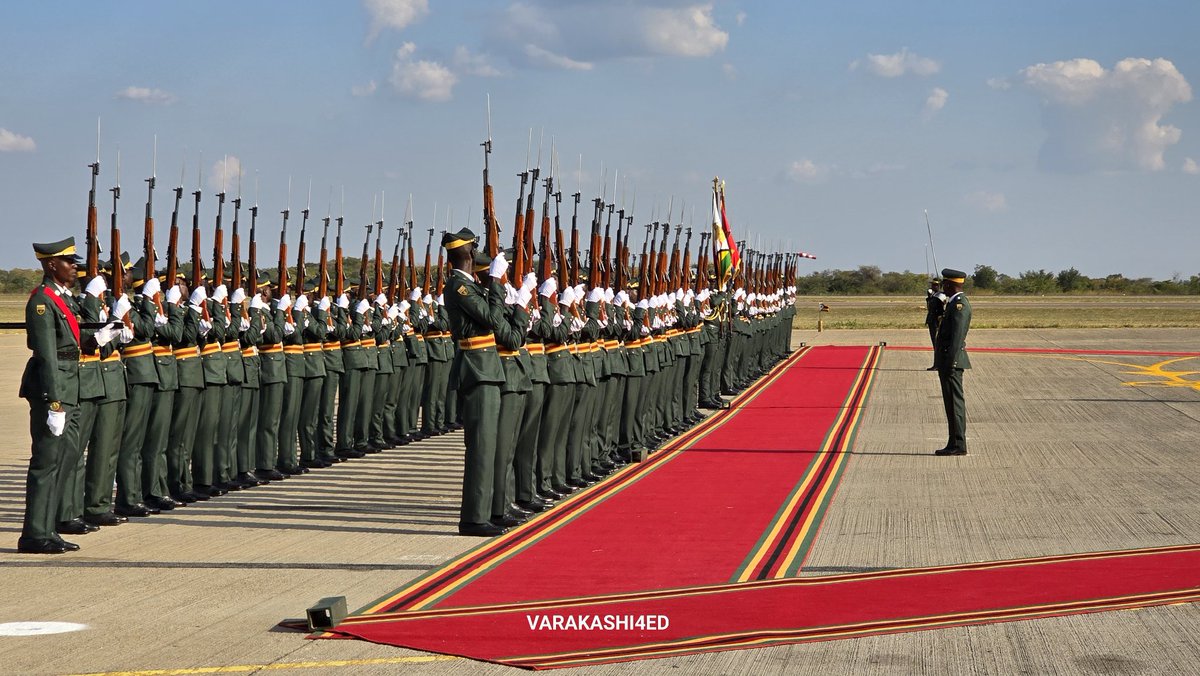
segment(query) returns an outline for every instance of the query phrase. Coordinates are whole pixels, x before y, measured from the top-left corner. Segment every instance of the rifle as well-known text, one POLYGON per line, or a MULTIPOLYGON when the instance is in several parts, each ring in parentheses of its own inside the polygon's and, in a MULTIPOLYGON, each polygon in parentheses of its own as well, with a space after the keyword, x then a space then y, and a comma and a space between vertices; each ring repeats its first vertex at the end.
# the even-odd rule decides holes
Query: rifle
POLYGON ((318 299, 324 299, 328 294, 328 269, 327 262, 328 256, 327 237, 331 219, 331 197, 332 187, 331 185, 329 204, 327 210, 327 215, 323 219, 323 229, 321 243, 320 258, 318 276, 318 299))
POLYGON ((424 275, 422 281, 422 297, 433 287, 430 283, 431 261, 431 250, 433 235, 435 231, 435 226, 428 229, 428 236, 424 262, 424 275))
MULTIPOLYGON (((197 188, 192 194, 194 198, 194 213, 192 221, 192 270, 191 287, 193 291, 202 286, 202 266, 200 248, 199 208, 202 195, 202 153, 201 159, 198 163, 198 179, 197 188)), ((206 303, 201 305, 201 317, 206 321, 211 321, 206 303)))
MULTIPOLYGON (((120 195, 119 171, 120 167, 120 155, 118 147, 116 159, 116 185, 109 190, 113 193, 113 207, 111 217, 110 233, 111 247, 110 256, 112 275, 112 292, 114 301, 121 298, 124 294, 124 284, 125 270, 120 254, 121 250, 120 235, 117 224, 117 206, 120 195)), ((132 319, 128 313, 124 316, 124 322, 127 327, 132 327, 132 319)))
POLYGON ((344 270, 343 251, 341 241, 342 230, 344 219, 344 186, 342 189, 341 208, 336 222, 337 228, 335 246, 335 291, 335 295, 339 298, 344 294, 344 270))
MULTIPOLYGON (((146 203, 144 223, 144 259, 143 279, 147 281, 157 274, 153 241, 154 233, 154 224, 152 212, 153 192, 156 185, 156 170, 157 144, 155 135, 151 177, 145 179, 148 185, 148 194, 146 203)), ((158 314, 163 314, 162 295, 161 289, 153 298, 158 314)))
POLYGON ((697 295, 701 290, 703 285, 707 283, 706 274, 707 251, 706 247, 708 238, 711 235, 707 232, 701 232, 700 246, 696 269, 696 276, 693 289, 697 295))
POLYGON ((679 287, 679 247, 680 235, 683 228, 681 223, 676 229, 669 266, 667 271, 668 287, 667 292, 672 292, 679 287))
POLYGON ((306 275, 305 263, 306 251, 306 246, 305 241, 307 221, 310 215, 311 199, 311 186, 312 182, 310 178, 306 207, 302 211, 302 225, 298 250, 298 256, 296 268, 296 278, 294 286, 296 299, 303 294, 306 275))
POLYGON ((214 238, 213 289, 224 284, 223 233, 221 226, 223 206, 226 196, 225 190, 227 155, 222 164, 222 178, 221 191, 216 194, 218 201, 218 212, 216 218, 216 222, 214 238))
POLYGON ((619 291, 624 288, 626 283, 624 247, 623 242, 623 237, 627 237, 627 230, 623 230, 625 222, 624 197, 623 192, 621 208, 617 211, 618 217, 618 227, 615 242, 615 255, 609 264, 615 267, 615 274, 614 279, 615 289, 619 291))
POLYGON ((522 248, 514 253, 522 263, 519 272, 514 273, 514 278, 519 282, 532 267, 533 257, 533 228, 535 215, 533 202, 540 173, 540 166, 542 151, 542 138, 539 138, 539 152, 536 165, 532 172, 532 178, 526 206, 526 211, 524 223, 524 230, 521 236, 522 248))
POLYGON ((396 298, 399 282, 400 254, 400 246, 405 229, 402 225, 397 230, 397 239, 394 247, 387 293, 388 297, 393 303, 397 302, 396 298))
POLYGON ((691 287, 691 251, 690 247, 693 229, 691 226, 686 229, 687 234, 682 262, 681 271, 680 284, 677 288, 687 289, 691 287))
POLYGON ((176 285, 176 278, 178 266, 178 241, 179 235, 178 218, 183 191, 183 183, 186 166, 186 160, 181 169, 181 178, 179 184, 174 190, 175 197, 171 220, 171 224, 168 245, 166 277, 166 285, 171 286, 176 285))
MULTIPOLYGON (((439 255, 437 265, 437 275, 435 291, 434 295, 435 299, 441 298, 444 290, 444 256, 445 250, 439 246, 439 255)), ((442 231, 443 236, 446 231, 442 231)))
POLYGON ((99 274, 99 255, 98 222, 96 203, 96 186, 100 168, 100 122, 98 117, 97 126, 97 154, 96 161, 88 166, 91 170, 91 187, 89 193, 89 201, 87 214, 86 247, 86 275, 89 280, 99 274))
MULTIPOLYGON (((231 255, 230 259, 231 271, 231 284, 234 289, 244 289, 244 276, 242 272, 240 253, 239 220, 240 209, 242 198, 241 170, 239 165, 238 180, 238 188, 237 197, 233 200, 234 210, 231 237, 231 255)), ((243 303, 239 305, 241 319, 249 319, 247 304, 243 303)))
MULTIPOLYGON (((408 291, 417 288, 416 279, 416 269, 413 242, 413 230, 414 222, 411 218, 407 224, 408 229, 407 236, 407 263, 409 276, 408 283, 408 291)), ((435 218, 436 216, 436 204, 435 206, 435 218)))
POLYGON ((278 277, 277 288, 280 298, 286 293, 289 287, 287 276, 287 265, 286 234, 287 222, 290 215, 290 202, 292 190, 292 179, 289 175, 288 192, 288 197, 285 209, 281 211, 283 218, 279 246, 278 277))
POLYGON ((648 269, 647 264, 647 252, 648 242, 654 238, 651 235, 652 224, 646 223, 646 237, 644 238, 638 274, 639 292, 639 298, 648 297, 648 280, 647 273, 648 269))
POLYGON ((256 243, 256 222, 259 208, 258 203, 258 177, 256 171, 256 179, 255 184, 256 196, 255 203, 251 209, 251 224, 248 247, 247 271, 248 275, 248 292, 252 294, 257 293, 258 281, 258 277, 256 243))
POLYGON ((481 145, 484 149, 483 188, 484 203, 483 208, 483 217, 485 230, 486 252, 488 256, 494 258, 499 252, 499 229, 494 210, 494 201, 493 190, 489 181, 489 158, 492 151, 492 142, 490 130, 490 93, 487 98, 487 138, 481 145))
POLYGON ((376 295, 383 292, 382 259, 382 255, 381 240, 384 227, 384 212, 386 193, 381 190, 380 209, 380 217, 376 224, 377 228, 376 233, 374 275, 374 285, 373 290, 376 295))
POLYGON ((574 286, 579 284, 579 270, 580 266, 579 247, 579 232, 577 224, 578 212, 579 205, 581 201, 581 192, 578 191, 573 194, 574 204, 574 208, 572 218, 572 222, 570 248, 571 267, 570 285, 574 286))
POLYGON ((357 297, 360 301, 366 299, 367 293, 367 280, 369 260, 368 250, 370 238, 374 223, 368 223, 366 227, 367 231, 360 262, 360 269, 357 293, 357 297))
POLYGON ((597 288, 601 285, 600 270, 601 242, 600 235, 600 219, 604 209, 607 187, 606 172, 603 168, 601 181, 602 195, 593 199, 594 210, 591 228, 591 245, 589 251, 589 261, 588 288, 597 288))
MULTIPOLYGON (((565 254, 564 237, 563 231, 561 226, 560 211, 560 207, 562 199, 561 190, 555 193, 555 222, 556 250, 558 265, 558 278, 560 285, 565 285, 567 278, 567 263, 565 254)), ((552 296, 552 300, 557 306, 557 294, 552 296)))
MULTIPOLYGON (((513 264, 514 276, 519 275, 519 264, 523 249, 518 246, 524 236, 525 226, 525 216, 522 208, 525 201, 525 191, 528 180, 532 172, 529 166, 529 156, 531 148, 532 132, 532 126, 529 131, 529 138, 527 146, 527 153, 526 170, 518 174, 521 180, 521 184, 516 203, 513 242, 515 257, 513 264)), ((533 186, 530 190, 531 195, 536 189, 536 178, 535 176, 533 186)))
POLYGON ((671 228, 670 221, 670 211, 669 209, 667 222, 663 223, 663 238, 658 253, 658 259, 656 263, 655 288, 655 295, 666 293, 666 288, 668 280, 666 279, 667 265, 667 256, 666 249, 668 236, 671 228))
POLYGON ((541 256, 540 267, 538 274, 540 280, 545 281, 551 277, 552 265, 550 253, 550 224, 549 207, 551 196, 553 192, 553 170, 545 181, 545 194, 539 244, 539 252, 541 256))

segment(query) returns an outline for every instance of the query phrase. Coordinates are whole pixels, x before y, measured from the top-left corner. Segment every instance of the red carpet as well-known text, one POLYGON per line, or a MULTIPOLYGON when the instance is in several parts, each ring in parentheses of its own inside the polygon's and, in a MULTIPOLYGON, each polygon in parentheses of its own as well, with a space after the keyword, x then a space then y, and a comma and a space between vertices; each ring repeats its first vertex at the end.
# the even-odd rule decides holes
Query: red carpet
POLYGON ((877 347, 819 347, 800 350, 736 399, 731 409, 717 414, 638 465, 631 466, 502 537, 491 540, 357 612, 329 634, 533 668, 548 668, 946 626, 1185 601, 1200 593, 1200 546, 1132 553, 1101 554, 795 580, 843 472, 880 353, 877 347))

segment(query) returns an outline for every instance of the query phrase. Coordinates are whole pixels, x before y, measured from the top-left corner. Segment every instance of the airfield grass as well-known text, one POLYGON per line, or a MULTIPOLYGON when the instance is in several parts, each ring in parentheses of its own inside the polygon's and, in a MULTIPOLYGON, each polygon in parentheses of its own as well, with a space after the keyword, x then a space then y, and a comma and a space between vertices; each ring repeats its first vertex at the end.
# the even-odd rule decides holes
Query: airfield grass
MULTIPOLYGON (((1200 328, 1200 297, 1192 296, 996 296, 976 295, 971 297, 973 310, 972 329, 998 328, 1200 328)), ((829 297, 803 296, 797 298, 797 313, 794 326, 801 329, 815 329, 819 317, 825 330, 848 329, 889 329, 920 328, 924 326, 925 308, 923 299, 891 296, 855 296, 829 297), (829 312, 817 313, 820 302, 832 308, 829 312)), ((20 322, 24 320, 24 309, 28 296, 21 294, 0 294, 0 322, 20 322)))

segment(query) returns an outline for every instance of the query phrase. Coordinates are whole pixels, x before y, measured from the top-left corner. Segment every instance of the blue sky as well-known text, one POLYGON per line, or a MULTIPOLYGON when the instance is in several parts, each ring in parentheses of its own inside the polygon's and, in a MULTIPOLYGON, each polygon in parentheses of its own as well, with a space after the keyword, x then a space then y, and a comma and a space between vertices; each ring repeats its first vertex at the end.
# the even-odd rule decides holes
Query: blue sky
MULTIPOLYGON (((118 216, 127 249, 138 246, 153 136, 158 135, 157 237, 165 241, 172 189, 186 157, 185 188, 195 190, 198 164, 203 166, 205 250, 210 249, 220 160, 241 168, 248 203, 260 178, 261 248, 275 247, 290 175, 294 213, 303 207, 310 176, 314 219, 325 215, 330 189, 345 186, 348 249, 357 252, 375 193, 387 191, 387 221, 398 225, 411 192, 419 228, 445 225, 449 206, 456 226, 479 223, 486 94, 492 99, 492 178, 502 225, 510 225, 530 127, 545 134, 544 167, 554 138, 567 189, 574 192, 580 153, 585 200, 596 194, 603 166, 619 172, 640 224, 672 197, 704 228, 711 176, 725 178, 734 231, 816 254, 811 270, 877 265, 886 270, 925 270, 925 208, 930 212, 939 264, 967 269, 986 263, 1004 272, 1075 267, 1092 277, 1113 273, 1160 278, 1199 273, 1200 119, 1192 90, 1200 69, 1194 29, 1200 24, 1200 4, 1193 2, 849 2, 845 3, 537 0, 481 2, 379 0, 378 1, 10 3, 1 11, 5 37, 0 43, 0 230, 13 245, 0 250, 0 267, 33 266, 28 241, 82 235, 97 116, 102 119, 101 189, 112 187, 119 144, 123 193, 118 216)), ((112 198, 104 191, 99 220, 106 226, 112 198)))

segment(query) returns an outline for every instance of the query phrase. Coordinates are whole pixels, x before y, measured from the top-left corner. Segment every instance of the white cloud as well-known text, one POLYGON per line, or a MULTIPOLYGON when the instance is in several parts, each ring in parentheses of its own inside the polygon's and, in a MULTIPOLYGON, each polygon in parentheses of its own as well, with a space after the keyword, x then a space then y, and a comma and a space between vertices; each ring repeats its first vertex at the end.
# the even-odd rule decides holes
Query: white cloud
POLYGON ((711 56, 726 49, 729 33, 718 25, 713 15, 713 3, 690 0, 646 0, 635 3, 622 3, 618 12, 606 3, 551 0, 513 0, 488 26, 485 39, 489 51, 520 67, 586 70, 601 61, 617 59, 641 59, 657 57, 698 58, 711 56))
POLYGON ((384 29, 402 30, 429 13, 428 0, 363 0, 363 4, 370 17, 370 24, 366 41, 369 45, 384 29))
POLYGON ((785 172, 788 179, 797 183, 817 183, 826 179, 831 171, 830 167, 823 165, 819 165, 810 159, 803 159, 792 162, 785 172))
POLYGON ((1185 159, 1181 169, 1185 173, 1195 175, 1200 173, 1200 165, 1192 158, 1189 157, 1185 159))
POLYGON ((908 74, 923 76, 933 75, 940 71, 941 64, 936 60, 918 55, 909 51, 906 46, 898 52, 893 54, 868 54, 865 60, 859 59, 850 63, 850 70, 856 70, 860 67, 877 76, 889 78, 899 77, 908 74))
POLYGON ((743 26, 748 14, 744 11, 739 11, 735 16, 735 21, 738 26, 743 26))
POLYGON ((178 98, 174 95, 161 89, 142 87, 130 86, 114 94, 116 98, 136 101, 153 104, 169 104, 174 103, 178 98))
POLYGON ((1004 194, 980 190, 965 195, 963 199, 964 203, 970 206, 990 212, 994 213, 1006 210, 1008 205, 1004 194))
POLYGON ((1011 89, 1013 83, 1008 78, 1000 77, 994 77, 986 80, 986 83, 989 88, 1002 91, 1011 89))
POLYGON ((364 97, 373 95, 377 90, 377 82, 373 79, 364 85, 356 85, 351 87, 351 95, 358 97, 364 97))
POLYGON ((230 155, 213 163, 208 175, 208 183, 211 190, 219 191, 223 188, 232 194, 236 194, 238 177, 244 173, 239 157, 230 155), (221 183, 224 176, 224 187, 221 183))
POLYGON ((416 49, 413 43, 407 42, 397 51, 389 81, 395 90, 404 95, 425 101, 436 102, 449 101, 452 97, 452 89, 459 79, 451 70, 438 62, 412 59, 416 49))
POLYGON ((32 138, 15 133, 4 128, 0 128, 0 152, 33 152, 36 148, 36 143, 32 138))
POLYGON ((504 75, 501 71, 491 64, 487 56, 482 54, 472 54, 468 48, 460 45, 454 50, 453 65, 458 72, 467 75, 482 77, 498 77, 504 75))
POLYGON ((1039 164, 1044 169, 1073 172, 1125 170, 1161 170, 1165 167, 1164 150, 1180 141, 1182 132, 1174 126, 1159 123, 1175 104, 1191 100, 1192 92, 1189 84, 1171 61, 1164 59, 1127 58, 1117 62, 1110 71, 1094 60, 1081 59, 1037 64, 1019 71, 1025 86, 1041 95, 1046 138, 1039 155, 1039 164))
POLYGON ((931 91, 924 104, 923 111, 924 116, 928 119, 944 108, 948 100, 949 94, 944 88, 936 87, 931 91))
POLYGON ((723 74, 727 79, 732 80, 736 80, 738 73, 737 69, 733 65, 729 63, 724 63, 721 68, 723 74))

